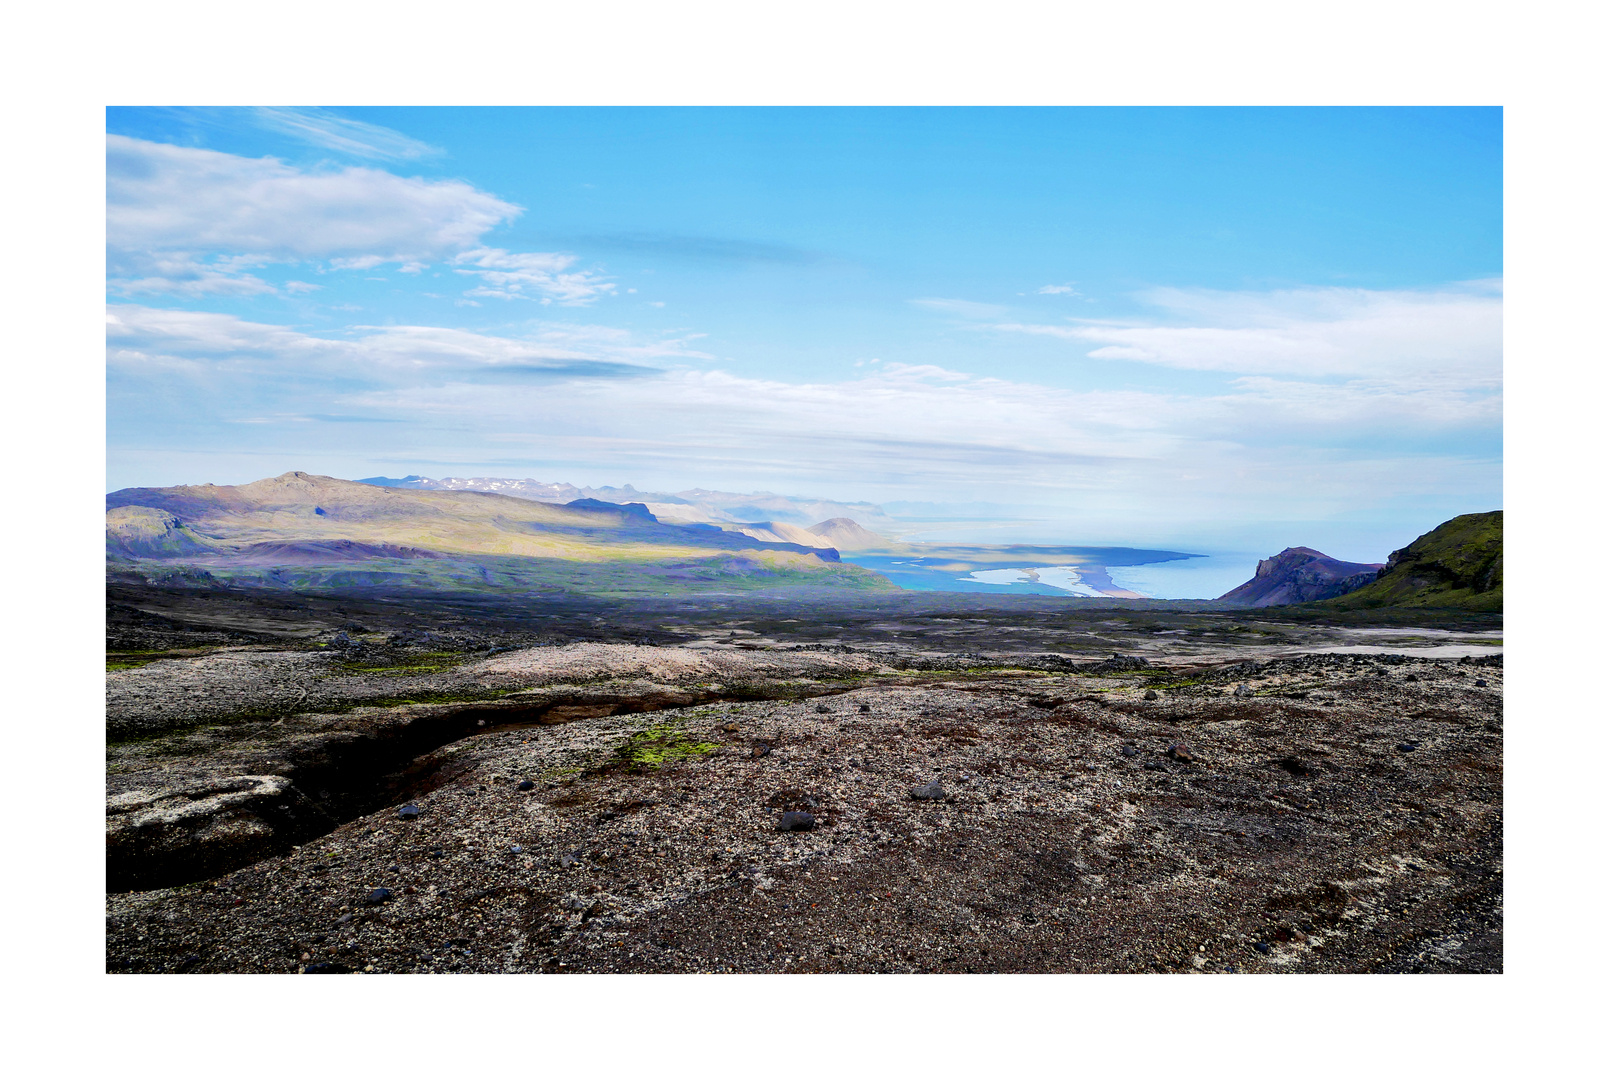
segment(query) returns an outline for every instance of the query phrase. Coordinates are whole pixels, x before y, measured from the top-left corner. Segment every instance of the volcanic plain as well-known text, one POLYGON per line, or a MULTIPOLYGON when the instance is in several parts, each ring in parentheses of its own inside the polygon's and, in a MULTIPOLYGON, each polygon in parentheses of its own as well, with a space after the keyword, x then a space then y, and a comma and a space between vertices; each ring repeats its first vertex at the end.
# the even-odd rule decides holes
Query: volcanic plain
POLYGON ((1357 613, 928 594, 700 598, 647 606, 344 594, 109 585, 106 964, 109 972, 379 973, 384 972, 1493 972, 1502 970, 1502 617, 1456 612, 1357 613))

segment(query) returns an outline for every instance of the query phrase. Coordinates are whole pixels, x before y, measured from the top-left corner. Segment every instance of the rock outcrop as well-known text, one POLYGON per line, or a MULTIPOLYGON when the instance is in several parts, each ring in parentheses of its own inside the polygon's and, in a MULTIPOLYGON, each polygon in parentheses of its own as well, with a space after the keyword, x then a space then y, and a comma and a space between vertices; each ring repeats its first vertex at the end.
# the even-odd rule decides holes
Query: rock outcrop
POLYGON ((1311 548, 1296 547, 1286 549, 1273 557, 1259 561, 1255 575, 1251 580, 1223 595, 1220 600, 1246 603, 1255 608, 1329 599, 1351 592, 1371 583, 1384 563, 1354 563, 1333 559, 1311 548))

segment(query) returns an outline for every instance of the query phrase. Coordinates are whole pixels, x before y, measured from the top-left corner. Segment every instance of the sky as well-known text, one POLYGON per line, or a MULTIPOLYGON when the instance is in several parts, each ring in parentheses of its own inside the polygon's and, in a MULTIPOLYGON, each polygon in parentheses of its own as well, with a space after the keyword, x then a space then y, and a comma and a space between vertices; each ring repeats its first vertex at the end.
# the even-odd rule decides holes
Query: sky
POLYGON ((297 469, 336 476, 507 476, 668 492, 698 487, 878 502, 909 517, 982 519, 934 537, 1268 552, 1305 544, 1346 560, 1375 561, 1451 516, 1502 507, 1502 110, 1485 108, 473 109, 113 108, 107 111, 107 487, 242 482, 297 469))

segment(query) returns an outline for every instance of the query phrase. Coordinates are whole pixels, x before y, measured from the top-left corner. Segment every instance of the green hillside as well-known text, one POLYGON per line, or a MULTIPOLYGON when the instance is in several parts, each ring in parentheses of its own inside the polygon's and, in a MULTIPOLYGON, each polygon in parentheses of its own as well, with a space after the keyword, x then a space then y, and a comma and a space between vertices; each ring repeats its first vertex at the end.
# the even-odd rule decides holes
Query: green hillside
POLYGON ((1503 511, 1462 515, 1446 522, 1392 554, 1377 580, 1344 596, 1311 605, 1347 610, 1384 607, 1428 607, 1501 612, 1503 604, 1502 586, 1503 511))

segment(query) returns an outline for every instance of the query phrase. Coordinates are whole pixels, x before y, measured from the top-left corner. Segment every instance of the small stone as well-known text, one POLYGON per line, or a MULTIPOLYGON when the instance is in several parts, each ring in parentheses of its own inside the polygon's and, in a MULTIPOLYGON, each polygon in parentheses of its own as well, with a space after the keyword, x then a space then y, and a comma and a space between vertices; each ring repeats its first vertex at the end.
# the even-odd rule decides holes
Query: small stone
POLYGON ((1478 688, 1484 688, 1488 686, 1487 680, 1482 679, 1477 679, 1474 684, 1478 688))
POLYGON ((830 706, 823 704, 815 706, 815 712, 819 714, 829 714, 833 711, 830 706))
POLYGON ((753 743, 751 751, 751 757, 755 759, 763 758, 771 753, 772 748, 769 744, 758 740, 753 743))
POLYGON ((1140 752, 1137 747, 1132 744, 1126 744, 1121 747, 1120 752, 1124 757, 1131 758, 1138 756, 1140 752))
POLYGON ((413 820, 420 816, 421 812, 420 808, 415 804, 410 803, 399 809, 398 813, 398 817, 404 820, 413 820))
POLYGON ((367 905, 376 906, 385 903, 393 899, 394 894, 389 888, 377 888, 368 895, 363 902, 367 905))
POLYGON ((739 729, 739 725, 734 722, 730 722, 722 725, 722 730, 729 733, 736 733, 739 729))
POLYGON ((869 713, 873 710, 869 704, 863 703, 859 705, 859 711, 862 713, 869 713))
POLYGON ((509 850, 511 854, 515 854, 517 855, 522 853, 524 849, 521 845, 516 844, 511 846, 509 850))
POLYGON ((1416 751, 1419 747, 1419 743, 1410 741, 1406 741, 1396 744, 1396 750, 1403 752, 1411 752, 1416 751))
POLYGON ((816 818, 807 811, 790 811, 782 814, 779 819, 777 829, 784 832, 812 830, 816 824, 816 818))
POLYGON ((1158 693, 1153 689, 1148 689, 1143 696, 1144 700, 1153 701, 1160 699, 1158 693))
POLYGON ((1176 761, 1183 762, 1193 762, 1199 759, 1183 744, 1174 744, 1169 746, 1167 752, 1167 756, 1176 761))
POLYGON ((1166 771, 1165 767, 1161 762, 1155 761, 1148 761, 1143 764, 1144 770, 1159 771, 1166 771))
POLYGON ((520 781, 516 786, 517 791, 529 791, 534 789, 535 785, 534 781, 527 779, 520 781))
POLYGON ((565 853, 560 856, 558 861, 561 868, 568 869, 574 867, 579 861, 573 854, 565 853))
POLYGON ((936 779, 927 784, 911 789, 910 793, 912 798, 923 800, 941 800, 945 798, 946 794, 936 779))
POLYGON ((351 973, 351 969, 345 965, 335 962, 320 962, 307 965, 301 973, 308 974, 338 974, 351 973))
POLYGON ((1253 696, 1253 690, 1246 684, 1240 684, 1233 692, 1235 697, 1246 698, 1253 696))
POLYGON ((1271 952, 1271 946, 1266 942, 1256 942, 1253 946, 1254 949, 1260 953, 1266 955, 1271 952))

